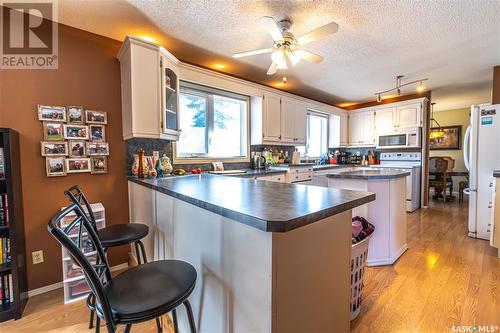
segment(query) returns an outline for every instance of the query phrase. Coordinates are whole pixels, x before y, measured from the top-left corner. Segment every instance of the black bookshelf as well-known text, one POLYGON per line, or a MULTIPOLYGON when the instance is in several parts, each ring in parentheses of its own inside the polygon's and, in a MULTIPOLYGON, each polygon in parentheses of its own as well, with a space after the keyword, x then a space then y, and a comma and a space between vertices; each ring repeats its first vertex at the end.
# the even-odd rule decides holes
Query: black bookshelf
POLYGON ((0 194, 7 194, 7 204, 6 219, 8 219, 8 225, 0 226, 0 237, 10 239, 10 248, 11 260, 0 265, 0 276, 5 276, 12 275, 12 290, 11 301, 7 302, 0 302, 0 322, 12 319, 20 319, 27 301, 27 285, 26 262, 24 233, 23 204, 20 167, 19 136, 17 132, 11 129, 5 128, 0 128, 0 146, 3 150, 4 176, 0 175, 0 194))

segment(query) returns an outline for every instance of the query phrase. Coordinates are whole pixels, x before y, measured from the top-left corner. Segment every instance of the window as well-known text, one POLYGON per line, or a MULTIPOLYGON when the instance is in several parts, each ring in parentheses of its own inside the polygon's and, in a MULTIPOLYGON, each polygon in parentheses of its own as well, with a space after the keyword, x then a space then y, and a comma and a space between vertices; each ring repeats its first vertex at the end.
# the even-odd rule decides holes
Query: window
POLYGON ((176 146, 176 157, 180 159, 235 159, 248 157, 248 110, 249 100, 247 96, 240 95, 189 83, 182 82, 180 94, 180 126, 182 130, 176 146))
POLYGON ((305 147, 300 147, 299 151, 306 156, 311 157, 319 157, 324 154, 328 152, 328 115, 310 111, 308 111, 307 120, 307 142, 305 147))

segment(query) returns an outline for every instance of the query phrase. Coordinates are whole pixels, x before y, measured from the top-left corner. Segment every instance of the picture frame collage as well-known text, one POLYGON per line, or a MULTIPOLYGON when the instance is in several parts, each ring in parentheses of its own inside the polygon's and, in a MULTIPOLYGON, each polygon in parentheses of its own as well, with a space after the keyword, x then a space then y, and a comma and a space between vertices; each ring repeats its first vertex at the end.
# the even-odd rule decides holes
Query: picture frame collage
POLYGON ((81 106, 59 106, 37 105, 38 119, 42 122, 43 136, 41 143, 41 154, 46 160, 46 173, 48 177, 63 176, 73 173, 79 173, 104 174, 108 172, 109 144, 106 140, 107 113, 103 111, 89 110, 81 106))

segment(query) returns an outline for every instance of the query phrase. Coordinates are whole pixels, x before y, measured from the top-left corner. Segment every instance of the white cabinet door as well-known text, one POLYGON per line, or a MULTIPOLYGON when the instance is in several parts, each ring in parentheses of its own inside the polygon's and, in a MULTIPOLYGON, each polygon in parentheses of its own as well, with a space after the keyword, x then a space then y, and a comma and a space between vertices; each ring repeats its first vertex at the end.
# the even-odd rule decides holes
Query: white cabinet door
POLYGON ((346 114, 342 114, 340 117, 340 147, 344 147, 349 145, 349 118, 347 112, 346 114))
POLYGON ((295 140, 295 129, 296 107, 296 103, 294 100, 286 98, 281 98, 281 131, 280 138, 281 142, 288 143, 293 143, 295 140))
POLYGON ((361 130, 360 126, 361 122, 361 115, 360 113, 357 113, 349 115, 349 145, 359 145, 362 143, 361 138, 361 130))
POLYGON ((370 145, 375 143, 375 112, 373 111, 366 111, 368 112, 363 112, 361 115, 361 135, 363 144, 366 144, 370 145))
POLYGON ((393 131, 395 127, 396 113, 396 108, 386 108, 382 109, 377 109, 375 116, 375 128, 377 133, 388 133, 393 131))
POLYGON ((422 112, 421 103, 411 104, 397 107, 397 127, 416 127, 422 125, 421 116, 422 112))
POLYGON ((337 148, 341 147, 341 117, 338 115, 330 115, 328 120, 329 124, 328 137, 328 147, 331 148, 337 148))
POLYGON ((279 96, 271 94, 265 94, 263 104, 264 104, 263 115, 263 140, 268 141, 279 142, 281 133, 281 100, 279 96))
POLYGON ((295 107, 294 128, 294 143, 297 145, 306 145, 307 121, 307 105, 301 102, 297 102, 295 107))

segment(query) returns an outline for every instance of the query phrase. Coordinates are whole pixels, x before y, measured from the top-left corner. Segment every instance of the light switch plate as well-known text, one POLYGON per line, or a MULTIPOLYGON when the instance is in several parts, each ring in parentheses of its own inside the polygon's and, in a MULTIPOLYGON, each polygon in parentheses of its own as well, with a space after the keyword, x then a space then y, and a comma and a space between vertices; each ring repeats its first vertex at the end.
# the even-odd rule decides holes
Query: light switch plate
POLYGON ((32 254, 32 258, 33 264, 37 264, 42 263, 44 262, 43 251, 44 250, 40 250, 36 251, 33 251, 32 254))

